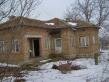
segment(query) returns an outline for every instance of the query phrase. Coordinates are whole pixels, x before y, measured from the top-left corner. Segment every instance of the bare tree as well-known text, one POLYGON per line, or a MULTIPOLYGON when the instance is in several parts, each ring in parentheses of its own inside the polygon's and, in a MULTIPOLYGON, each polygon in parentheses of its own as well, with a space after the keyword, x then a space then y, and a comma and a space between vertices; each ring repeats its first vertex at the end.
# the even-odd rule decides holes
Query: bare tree
POLYGON ((78 11, 78 8, 74 7, 70 9, 69 8, 66 10, 67 12, 65 16, 66 20, 69 21, 76 21, 77 19, 81 19, 82 18, 80 14, 80 11, 78 11))
POLYGON ((66 19, 70 19, 68 18, 72 19, 76 19, 74 18, 79 19, 77 18, 82 19, 83 19, 88 22, 96 22, 94 23, 100 26, 104 25, 105 23, 105 21, 109 20, 108 18, 109 16, 109 7, 108 3, 109 5, 109 0, 76 0, 78 1, 74 3, 76 4, 71 5, 70 8, 67 9, 66 14, 66 19))
POLYGON ((0 0, 0 20, 1 20, 6 17, 7 15, 9 15, 11 12, 12 11, 13 5, 12 5, 14 0, 11 2, 11 0, 0 0), (10 4, 9 4, 10 3, 10 4), (8 4, 8 5, 7 4, 8 4), (7 6, 6 5, 7 5, 7 6))
POLYGON ((29 16, 31 14, 32 10, 37 8, 40 4, 42 0, 0 0, 0 21, 5 18, 11 15, 22 16, 29 16))
POLYGON ((81 15, 83 15, 86 21, 90 22, 91 18, 92 18, 95 7, 95 0, 86 0, 82 2, 79 0, 78 1, 78 8, 81 13, 81 15))
POLYGON ((97 22, 97 23, 100 27, 101 26, 105 23, 105 21, 109 20, 108 18, 109 16, 109 0, 97 0, 97 7, 96 12, 97 10, 96 14, 97 12, 97 18, 96 16, 97 22))
POLYGON ((77 18, 76 19, 80 18, 78 19, 83 19, 89 22, 90 22, 90 21, 93 16, 95 8, 95 0, 83 0, 85 1, 81 0, 77 0, 77 3, 76 1, 74 6, 74 4, 71 5, 71 9, 67 9, 66 18, 70 15, 71 18, 73 19, 77 18), (73 13, 73 14, 72 15, 72 13, 73 13))

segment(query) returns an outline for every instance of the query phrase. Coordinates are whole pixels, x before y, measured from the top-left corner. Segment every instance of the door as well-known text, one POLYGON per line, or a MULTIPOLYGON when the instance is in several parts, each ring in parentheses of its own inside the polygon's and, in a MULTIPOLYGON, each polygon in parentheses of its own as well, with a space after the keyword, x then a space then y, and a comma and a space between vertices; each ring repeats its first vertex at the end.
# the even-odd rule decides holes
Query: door
POLYGON ((60 38, 56 38, 55 41, 55 52, 58 54, 62 53, 62 39, 60 38))

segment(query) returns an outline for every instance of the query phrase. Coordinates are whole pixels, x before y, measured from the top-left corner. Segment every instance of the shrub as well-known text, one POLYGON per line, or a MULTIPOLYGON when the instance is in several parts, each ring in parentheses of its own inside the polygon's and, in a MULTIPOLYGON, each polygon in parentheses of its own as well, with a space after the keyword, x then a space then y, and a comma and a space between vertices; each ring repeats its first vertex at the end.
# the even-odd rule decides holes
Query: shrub
POLYGON ((57 58, 61 57, 61 54, 49 54, 49 57, 53 59, 53 58, 57 58))
POLYGON ((66 74, 66 73, 71 71, 72 70, 71 65, 67 63, 68 64, 62 64, 58 66, 58 71, 59 69, 62 73, 66 74))
POLYGON ((63 54, 49 54, 49 58, 57 61, 57 60, 61 60, 64 59, 63 54))

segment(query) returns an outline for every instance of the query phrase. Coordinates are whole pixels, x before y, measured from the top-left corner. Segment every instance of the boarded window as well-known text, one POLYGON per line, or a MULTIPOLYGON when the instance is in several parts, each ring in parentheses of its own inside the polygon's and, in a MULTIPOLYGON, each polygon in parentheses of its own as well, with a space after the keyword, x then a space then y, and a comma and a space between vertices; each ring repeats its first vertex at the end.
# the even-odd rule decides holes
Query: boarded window
POLYGON ((88 36, 84 36, 86 37, 80 37, 80 46, 83 47, 88 47, 89 45, 89 40, 88 36))
POLYGON ((19 52, 20 51, 20 47, 19 40, 15 39, 16 40, 12 40, 12 52, 19 52))

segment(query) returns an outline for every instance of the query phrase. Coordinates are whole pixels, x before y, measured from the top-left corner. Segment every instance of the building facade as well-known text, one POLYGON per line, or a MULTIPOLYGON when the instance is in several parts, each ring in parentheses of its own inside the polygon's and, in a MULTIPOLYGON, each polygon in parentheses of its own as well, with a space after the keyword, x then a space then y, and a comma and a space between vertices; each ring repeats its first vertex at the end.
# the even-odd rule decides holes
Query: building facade
POLYGON ((6 22, 1 24, 0 27, 0 61, 3 62, 18 63, 23 62, 29 60, 33 58, 37 58, 39 57, 46 58, 51 54, 61 54, 63 57, 72 59, 76 57, 92 57, 95 55, 93 54, 99 53, 100 46, 99 45, 98 31, 99 29, 98 27, 92 24, 84 22, 84 21, 69 22, 56 18, 53 19, 48 21, 43 21, 31 19, 23 17, 12 17, 12 19, 10 19, 6 22))

